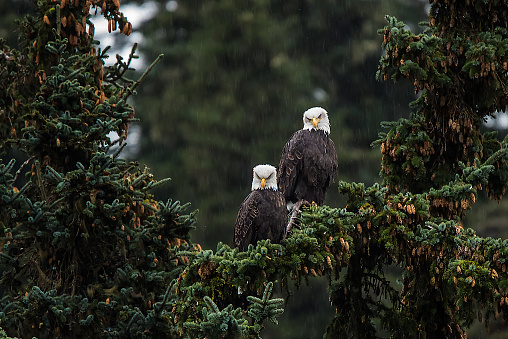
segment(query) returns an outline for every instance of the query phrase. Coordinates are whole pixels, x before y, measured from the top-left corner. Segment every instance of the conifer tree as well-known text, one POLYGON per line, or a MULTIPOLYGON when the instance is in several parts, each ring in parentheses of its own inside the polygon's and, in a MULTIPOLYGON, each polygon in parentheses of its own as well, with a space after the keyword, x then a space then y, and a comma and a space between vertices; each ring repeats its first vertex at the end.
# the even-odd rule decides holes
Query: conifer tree
POLYGON ((0 221, 1 231, 0 269, 1 275, 0 324, 11 336, 47 338, 94 337, 171 337, 173 330, 168 318, 169 284, 181 271, 183 262, 175 257, 176 248, 188 248, 188 232, 195 224, 195 212, 185 213, 188 206, 177 201, 157 202, 148 191, 167 180, 155 181, 148 169, 121 159, 110 151, 113 144, 106 134, 114 130, 124 139, 128 132, 129 123, 134 119, 134 109, 126 102, 142 79, 133 81, 126 78, 131 59, 136 57, 134 47, 128 60, 117 59, 115 66, 105 67, 106 50, 99 50, 94 39, 94 26, 89 20, 91 11, 100 11, 106 19, 109 30, 129 34, 133 27, 120 12, 118 0, 58 1, 42 0, 36 2, 36 14, 25 18, 21 24, 21 50, 11 49, 0 39, 0 146, 3 152, 14 148, 26 152, 27 159, 23 164, 8 159, 0 165, 0 221), (24 179, 23 187, 15 187, 15 179, 24 179))

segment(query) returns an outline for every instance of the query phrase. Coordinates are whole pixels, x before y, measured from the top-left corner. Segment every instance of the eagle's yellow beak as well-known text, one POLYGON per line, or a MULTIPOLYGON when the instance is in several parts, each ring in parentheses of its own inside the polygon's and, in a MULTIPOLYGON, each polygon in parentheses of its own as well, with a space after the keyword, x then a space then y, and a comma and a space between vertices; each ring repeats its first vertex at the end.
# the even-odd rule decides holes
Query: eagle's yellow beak
POLYGON ((263 178, 261 180, 261 185, 262 189, 264 189, 266 184, 266 180, 267 179, 263 178))
POLYGON ((312 119, 312 124, 313 124, 316 129, 317 127, 317 126, 320 120, 320 119, 315 117, 313 118, 312 119))

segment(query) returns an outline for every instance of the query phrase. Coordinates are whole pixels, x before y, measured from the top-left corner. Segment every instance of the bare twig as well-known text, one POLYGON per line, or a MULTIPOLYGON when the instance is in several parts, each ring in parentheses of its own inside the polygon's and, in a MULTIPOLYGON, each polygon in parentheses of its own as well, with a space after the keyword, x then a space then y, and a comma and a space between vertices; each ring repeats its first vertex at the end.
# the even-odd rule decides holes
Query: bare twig
POLYGON ((300 212, 300 207, 303 205, 309 205, 309 203, 305 200, 298 200, 294 205, 292 209, 291 215, 288 223, 286 229, 286 236, 288 233, 295 224, 295 223, 297 216, 301 211, 300 212))
POLYGON ((35 156, 32 156, 23 163, 15 174, 15 176, 13 182, 15 182, 16 181, 18 176, 21 172, 24 166, 26 166, 29 162, 35 158, 35 156))

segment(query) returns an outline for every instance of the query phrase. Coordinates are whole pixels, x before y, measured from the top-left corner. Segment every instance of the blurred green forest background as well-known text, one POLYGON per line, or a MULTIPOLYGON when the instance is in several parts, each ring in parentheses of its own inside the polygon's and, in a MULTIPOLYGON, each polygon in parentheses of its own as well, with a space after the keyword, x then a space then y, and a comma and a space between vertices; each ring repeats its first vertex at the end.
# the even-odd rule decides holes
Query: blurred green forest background
MULTIPOLYGON (((139 91, 135 104, 142 128, 141 152, 137 159, 148 164, 156 175, 173 178, 172 183, 160 190, 158 194, 191 202, 199 211, 200 226, 193 234, 195 241, 213 248, 218 241, 232 244, 232 230, 239 205, 250 190, 253 166, 264 162, 277 166, 282 148, 293 132, 302 127, 302 114, 308 107, 321 106, 329 111, 332 128, 331 138, 335 141, 340 161, 338 179, 372 183, 378 180, 380 153, 369 146, 378 134, 380 122, 409 115, 408 103, 415 98, 409 82, 403 91, 389 83, 380 83, 375 80, 381 40, 376 30, 384 26, 384 13, 399 16, 417 29, 417 23, 425 18, 425 2, 419 1, 231 1, 172 1, 160 3, 154 17, 137 28, 142 35, 140 50, 148 63, 161 53, 166 55, 139 91)), ((327 204, 335 206, 341 202, 333 187, 328 195, 327 204)))
MULTIPOLYGON (((294 131, 302 127, 302 113, 311 106, 323 106, 329 113, 332 127, 331 136, 336 145, 339 161, 339 174, 337 180, 363 182, 369 185, 379 180, 381 152, 369 146, 381 130, 380 123, 410 116, 409 102, 417 98, 410 83, 379 82, 374 79, 383 41, 377 30, 385 27, 384 14, 394 16, 403 21, 414 31, 422 30, 417 23, 426 20, 428 0, 401 0, 285 1, 281 0, 137 1, 121 1, 125 15, 134 23, 134 33, 129 39, 115 32, 108 39, 116 51, 128 48, 136 41, 144 65, 135 71, 140 72, 162 52, 165 56, 138 89, 138 95, 132 98, 139 120, 140 138, 132 140, 140 150, 123 155, 150 167, 158 180, 167 177, 173 178, 171 182, 154 192, 157 200, 178 199, 199 209, 198 226, 192 235, 194 241, 206 248, 214 248, 219 241, 232 245, 233 228, 239 205, 250 190, 253 166, 263 163, 278 165, 281 150, 294 131)), ((265 332, 264 337, 311 338, 320 337, 334 310, 329 307, 324 283, 315 282, 291 299, 278 327, 265 332), (297 326, 289 326, 289 319, 299 322, 297 326)), ((499 203, 483 201, 474 205, 465 222, 482 236, 507 237, 506 200, 499 203)), ((9 0, 0 2, 0 35, 14 48, 17 43, 16 20, 34 8, 28 0, 9 0)), ((326 202, 329 206, 342 206, 344 202, 333 185, 329 191, 326 202)), ((104 48, 104 36, 97 33, 107 30, 107 21, 96 22, 96 37, 104 48)), ((484 336, 485 329, 477 326, 469 333, 472 338, 484 336)), ((116 52, 109 51, 112 64, 116 52)))

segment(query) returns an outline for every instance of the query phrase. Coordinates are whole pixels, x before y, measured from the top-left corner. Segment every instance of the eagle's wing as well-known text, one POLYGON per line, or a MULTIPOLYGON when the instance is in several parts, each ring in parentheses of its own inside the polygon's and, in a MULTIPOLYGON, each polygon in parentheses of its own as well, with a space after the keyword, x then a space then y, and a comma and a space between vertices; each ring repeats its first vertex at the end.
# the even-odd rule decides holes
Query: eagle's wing
POLYGON ((255 222, 256 219, 259 215, 259 205, 257 193, 258 192, 254 191, 247 196, 241 205, 239 210, 235 224, 234 235, 233 243, 234 242, 234 247, 238 247, 241 251, 245 251, 250 243, 254 235, 257 230, 257 226, 255 222))
POLYGON ((296 183, 303 167, 303 160, 302 162, 304 148, 301 130, 295 132, 283 149, 281 155, 277 173, 277 179, 278 189, 284 196, 287 202, 289 202, 291 194, 294 192, 296 183))

